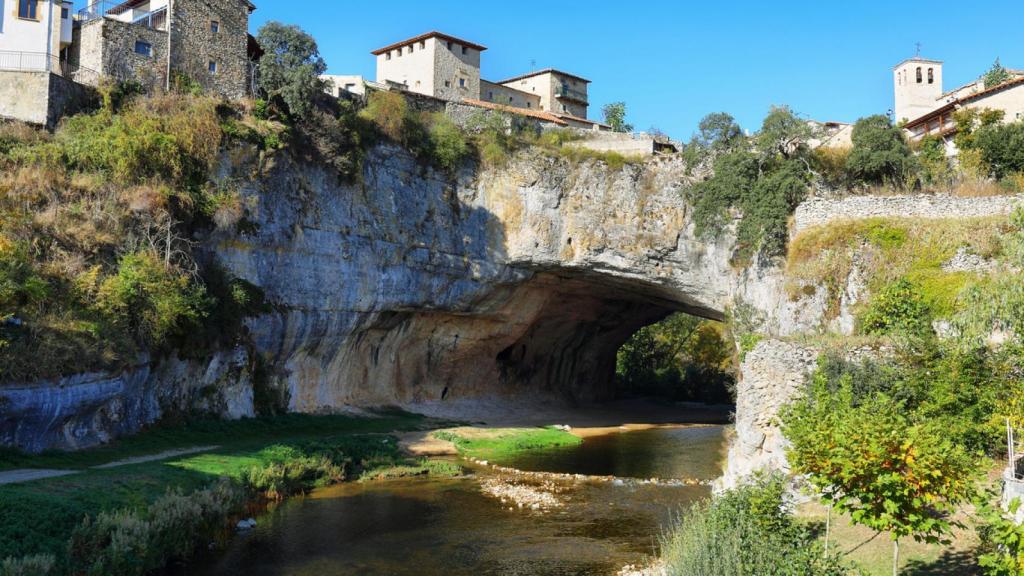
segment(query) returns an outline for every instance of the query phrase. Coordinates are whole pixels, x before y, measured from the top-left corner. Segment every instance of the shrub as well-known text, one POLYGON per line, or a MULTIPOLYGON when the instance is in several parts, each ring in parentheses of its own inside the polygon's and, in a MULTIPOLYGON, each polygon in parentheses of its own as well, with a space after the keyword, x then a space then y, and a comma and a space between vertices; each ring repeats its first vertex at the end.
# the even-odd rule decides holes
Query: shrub
POLYGON ((838 187, 845 187, 848 183, 848 172, 847 164, 850 153, 850 148, 821 147, 814 149, 812 155, 812 164, 824 182, 831 186, 838 187))
POLYGON ((796 523, 786 508, 784 480, 779 476, 772 476, 723 493, 714 499, 694 505, 661 540, 662 558, 671 576, 734 576, 744 574, 783 574, 791 576, 825 576, 846 574, 847 570, 835 556, 825 556, 820 545, 807 530, 796 523))
POLYGON ((116 326, 137 334, 142 341, 155 346, 162 346, 170 337, 180 334, 199 325, 211 304, 201 286, 195 285, 187 275, 170 267, 151 252, 139 252, 122 257, 116 274, 103 281, 97 293, 97 307, 108 315, 116 326))
POLYGON ((406 99, 399 92, 373 91, 369 95, 366 107, 360 111, 359 116, 368 121, 382 134, 393 142, 403 143, 405 138, 405 131, 409 118, 409 111, 406 99))
POLYGON ((861 318, 861 330, 867 334, 880 334, 903 333, 920 336, 931 332, 931 314, 928 306, 921 297, 918 289, 906 279, 901 279, 888 285, 873 298, 861 318))
POLYGON ((974 144, 980 152, 982 159, 987 166, 992 177, 1000 178, 1007 177, 1015 173, 1024 171, 1024 122, 1016 122, 1008 124, 1002 124, 984 127, 978 130, 974 144))
POLYGON ((428 131, 431 156, 436 165, 448 171, 454 171, 462 160, 468 155, 469 149, 466 138, 461 129, 450 119, 442 113, 437 113, 429 116, 429 127, 428 131))
POLYGON ((38 555, 18 559, 10 558, 0 562, 0 576, 47 576, 53 572, 56 563, 55 558, 51 555, 38 555))
POLYGON ((241 482, 251 491, 273 500, 281 500, 291 495, 305 492, 315 487, 322 486, 342 481, 345 475, 344 464, 335 463, 330 457, 324 455, 308 456, 291 454, 264 465, 255 466, 242 472, 241 482))
POLYGON ((264 52, 260 60, 259 86, 271 101, 283 102, 289 114, 301 118, 308 116, 313 109, 316 97, 324 92, 324 82, 319 78, 326 70, 327 66, 320 54, 315 40, 297 26, 272 21, 263 25, 257 33, 257 39, 264 52))
POLYGON ((851 137, 853 144, 847 163, 849 172, 854 181, 871 184, 889 184, 901 186, 905 185, 909 177, 916 173, 916 166, 912 152, 900 129, 892 125, 887 117, 882 114, 859 119, 854 126, 851 137))

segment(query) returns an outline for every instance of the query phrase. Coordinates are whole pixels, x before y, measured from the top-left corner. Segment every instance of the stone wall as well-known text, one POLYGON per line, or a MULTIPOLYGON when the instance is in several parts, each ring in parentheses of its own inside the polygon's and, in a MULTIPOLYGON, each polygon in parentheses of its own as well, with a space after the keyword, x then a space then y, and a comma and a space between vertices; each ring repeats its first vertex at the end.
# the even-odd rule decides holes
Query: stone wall
POLYGON ((96 103, 97 98, 95 93, 86 87, 49 72, 0 71, 0 117, 53 128, 64 115, 71 114, 90 107, 96 103))
POLYGON ((209 92, 232 98, 246 97, 250 92, 249 63, 247 55, 247 44, 249 9, 243 0, 175 0, 171 21, 172 33, 172 67, 177 71, 200 83, 209 92), (216 63, 217 71, 213 74, 209 70, 210 61, 216 63), (218 31, 214 32, 211 25, 215 20, 218 24, 218 31))
POLYGON ((108 18, 99 18, 81 24, 75 27, 70 60, 84 68, 96 71, 99 75, 81 81, 97 85, 105 79, 112 79, 116 81, 133 80, 152 90, 159 90, 166 86, 167 62, 167 32, 108 18), (150 56, 135 53, 136 42, 148 43, 152 50, 150 56))
POLYGON ((811 198, 797 207, 791 229, 793 235, 812 227, 835 221, 879 217, 923 218, 973 217, 992 216, 1009 214, 1024 201, 1021 196, 958 197, 947 195, 922 195, 875 196, 849 196, 837 199, 827 198, 811 198))
POLYGON ((48 102, 50 73, 42 71, 6 71, 0 71, 0 117, 41 125, 47 124, 49 116, 48 102))

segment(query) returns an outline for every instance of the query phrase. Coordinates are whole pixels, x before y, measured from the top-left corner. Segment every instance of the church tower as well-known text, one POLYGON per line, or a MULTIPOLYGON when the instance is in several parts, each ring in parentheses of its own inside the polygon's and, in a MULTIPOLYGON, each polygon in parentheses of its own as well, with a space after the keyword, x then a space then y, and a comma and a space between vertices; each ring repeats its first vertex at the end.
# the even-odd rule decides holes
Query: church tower
POLYGON ((902 62, 894 67, 893 72, 895 100, 894 112, 896 121, 913 120, 937 108, 942 104, 939 100, 943 94, 942 85, 942 61, 930 60, 916 56, 902 62))

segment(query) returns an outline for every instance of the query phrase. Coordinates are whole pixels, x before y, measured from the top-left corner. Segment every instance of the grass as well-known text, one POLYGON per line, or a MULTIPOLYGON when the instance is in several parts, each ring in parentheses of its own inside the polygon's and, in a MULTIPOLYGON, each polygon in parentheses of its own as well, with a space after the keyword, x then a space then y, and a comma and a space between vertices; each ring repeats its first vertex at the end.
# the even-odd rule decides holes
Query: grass
POLYGON ((509 428, 487 429, 457 428, 436 431, 434 437, 452 442, 461 454, 472 457, 486 459, 500 458, 520 451, 565 446, 573 446, 581 443, 582 439, 570 433, 553 427, 543 428, 509 428))
POLYGON ((826 286, 832 313, 838 313, 839 300, 854 264, 854 254, 859 253, 869 293, 877 293, 883 286, 904 277, 916 286, 936 317, 947 317, 953 312, 959 292, 979 275, 971 272, 949 272, 942 270, 942 264, 952 258, 961 247, 986 258, 997 256, 1000 250, 999 237, 1005 232, 1007 221, 1005 217, 924 220, 920 219, 878 218, 834 223, 809 229, 799 234, 791 243, 786 266, 791 293, 795 298, 804 286, 826 286))
MULTIPOLYGON (((978 542, 975 532, 969 528, 955 532, 953 543, 949 545, 919 543, 907 538, 900 540, 900 558, 901 576, 941 574, 976 574, 972 551, 978 542)), ((845 553, 845 559, 855 564, 865 576, 888 576, 892 570, 892 542, 887 534, 877 534, 868 528, 851 524, 848 517, 832 516, 830 546, 845 553)), ((824 537, 825 509, 820 504, 809 503, 801 506, 798 511, 798 519, 819 529, 824 537)))
POLYGON ((323 453, 338 455, 348 463, 345 470, 347 478, 385 478, 429 474, 450 476, 461 472, 454 463, 403 459, 391 431, 420 429, 434 424, 420 416, 392 411, 377 417, 286 415, 274 418, 228 422, 204 421, 184 425, 159 427, 98 449, 69 453, 53 452, 35 456, 8 452, 4 456, 4 468, 24 467, 78 469, 83 471, 74 475, 0 487, 0 559, 41 553, 62 554, 71 531, 85 516, 116 509, 143 509, 173 488, 188 493, 208 486, 221 477, 240 479, 245 471, 258 466, 288 461, 304 454, 323 453), (87 468, 120 459, 201 445, 220 445, 214 451, 108 469, 87 468))

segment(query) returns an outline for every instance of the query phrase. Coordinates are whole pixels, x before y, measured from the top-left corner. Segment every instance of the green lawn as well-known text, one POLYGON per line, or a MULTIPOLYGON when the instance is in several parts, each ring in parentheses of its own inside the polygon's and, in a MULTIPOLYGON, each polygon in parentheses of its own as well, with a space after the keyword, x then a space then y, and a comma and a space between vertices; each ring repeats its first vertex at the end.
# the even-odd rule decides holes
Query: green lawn
POLYGON ((481 429, 464 427, 437 431, 433 435, 439 439, 451 441, 462 454, 473 457, 485 459, 500 458, 519 451, 580 444, 582 439, 570 433, 553 427, 537 428, 515 428, 481 429))
POLYGON ((52 452, 36 456, 9 452, 3 455, 2 469, 25 468, 82 469, 78 474, 0 487, 0 558, 40 553, 62 553, 71 530, 86 516, 103 510, 145 506, 173 488, 188 492, 205 486, 222 476, 237 478, 245 468, 287 457, 288 453, 312 446, 333 450, 352 460, 348 472, 355 477, 390 477, 434 473, 457 473, 457 466, 424 463, 401 458, 395 438, 386 432, 428 428, 440 425, 420 416, 393 411, 377 417, 286 415, 274 418, 233 421, 202 421, 179 426, 159 427, 101 448, 76 452, 52 452), (100 470, 87 467, 131 457, 190 447, 219 445, 214 451, 100 470))

